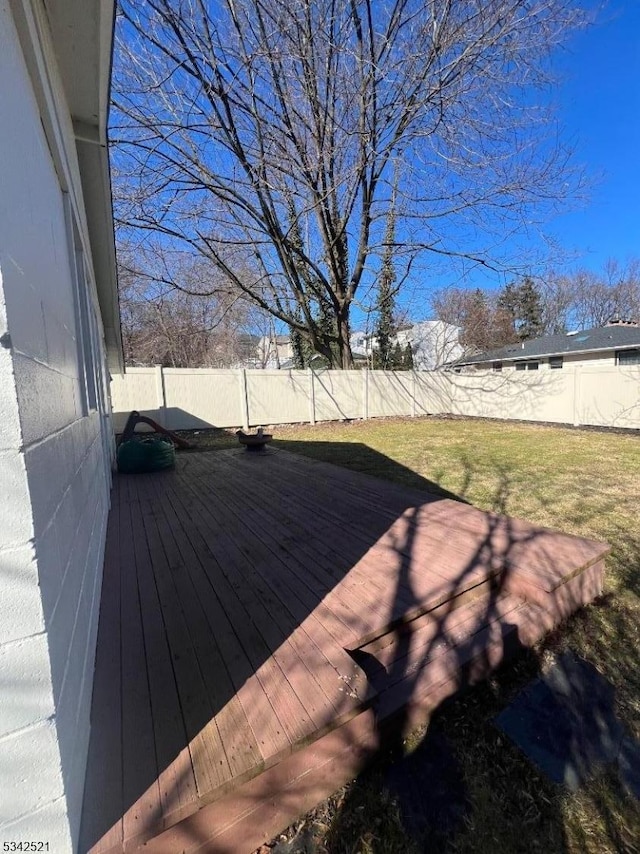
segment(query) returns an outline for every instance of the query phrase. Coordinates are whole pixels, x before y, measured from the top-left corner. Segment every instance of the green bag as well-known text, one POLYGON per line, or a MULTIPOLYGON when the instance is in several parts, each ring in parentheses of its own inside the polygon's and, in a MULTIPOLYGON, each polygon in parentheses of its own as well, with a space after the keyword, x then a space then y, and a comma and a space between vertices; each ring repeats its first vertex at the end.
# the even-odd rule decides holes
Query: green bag
POLYGON ((157 471, 173 467, 175 463, 175 448, 170 439, 154 435, 152 436, 137 436, 120 444, 117 451, 117 461, 118 471, 122 473, 143 473, 157 471))

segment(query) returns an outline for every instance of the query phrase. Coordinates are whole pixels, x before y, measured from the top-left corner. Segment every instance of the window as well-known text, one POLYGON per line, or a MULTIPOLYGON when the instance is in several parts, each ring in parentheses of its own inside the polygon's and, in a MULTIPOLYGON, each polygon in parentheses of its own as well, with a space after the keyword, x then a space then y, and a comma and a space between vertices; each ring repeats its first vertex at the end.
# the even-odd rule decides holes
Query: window
POLYGON ((528 370, 539 370, 539 361, 535 360, 525 362, 517 362, 515 366, 517 370, 521 371, 528 370))
POLYGON ((622 351, 616 351, 616 365, 640 365, 640 348, 631 349, 622 351))
POLYGON ((502 362, 498 361, 492 363, 492 370, 495 371, 502 371, 502 362))
POLYGON ((75 326, 75 333, 82 412, 85 417, 92 410, 98 409, 94 351, 94 344, 92 340, 91 319, 93 308, 90 302, 89 281, 78 227, 68 194, 63 192, 63 202, 67 231, 74 300, 75 326))
POLYGON ((553 356, 549 358, 549 367, 552 369, 563 369, 563 356, 553 356))
POLYGON ((524 362, 517 362, 515 366, 516 371, 524 371, 526 368, 526 363, 524 362))

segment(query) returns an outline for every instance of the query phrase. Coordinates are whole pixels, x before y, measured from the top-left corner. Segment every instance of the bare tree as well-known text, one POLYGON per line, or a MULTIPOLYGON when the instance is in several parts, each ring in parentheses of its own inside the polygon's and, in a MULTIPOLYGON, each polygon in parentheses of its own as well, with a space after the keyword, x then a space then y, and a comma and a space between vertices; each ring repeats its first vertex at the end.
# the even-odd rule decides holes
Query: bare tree
POLYGON ((431 301, 437 318, 460 329, 459 343, 467 353, 476 353, 500 347, 518 340, 518 336, 511 313, 500 305, 500 293, 484 291, 480 289, 468 290, 450 288, 436 293, 431 301))
POLYGON ((521 284, 511 284, 499 291, 490 291, 450 288, 436 292, 431 301, 436 317, 461 328, 460 342, 470 351, 485 351, 511 343, 523 338, 567 333, 570 329, 584 329, 601 326, 614 319, 640 321, 640 261, 633 259, 624 264, 609 259, 602 272, 580 269, 571 273, 548 272, 535 286, 534 329, 531 324, 523 326, 521 321, 530 310, 529 295, 535 284, 527 279, 521 284))
POLYGON ((164 240, 182 243, 214 264, 231 286, 305 338, 335 366, 352 367, 349 333, 351 305, 365 293, 373 295, 383 253, 383 233, 394 164, 398 167, 397 229, 393 249, 401 285, 417 252, 493 267, 509 262, 497 253, 497 235, 509 235, 548 212, 568 186, 567 153, 559 147, 547 103, 549 54, 582 19, 571 0, 243 0, 122 0, 117 33, 112 124, 118 219, 132 228, 162 232, 164 240))
POLYGON ((204 259, 174 257, 159 245, 153 252, 136 250, 120 241, 118 257, 118 276, 125 361, 129 366, 160 364, 171 367, 230 367, 240 362, 258 361, 257 343, 268 319, 246 300, 218 288, 212 296, 212 269, 215 277, 221 275, 204 259))
POLYGON ((610 258, 600 272, 581 268, 569 274, 547 274, 542 285, 544 323, 547 334, 565 331, 570 328, 583 329, 601 326, 616 318, 640 322, 640 260, 631 258, 626 264, 610 258))

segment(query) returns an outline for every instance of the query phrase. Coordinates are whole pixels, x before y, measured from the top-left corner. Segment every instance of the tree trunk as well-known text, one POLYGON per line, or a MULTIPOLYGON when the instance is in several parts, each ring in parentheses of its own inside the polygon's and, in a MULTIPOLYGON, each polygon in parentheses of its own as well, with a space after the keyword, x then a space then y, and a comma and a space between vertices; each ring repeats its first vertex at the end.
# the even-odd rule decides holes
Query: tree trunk
POLYGON ((344 370, 349 370, 354 368, 354 362, 350 344, 349 306, 346 306, 339 315, 337 319, 338 345, 338 353, 337 357, 339 361, 337 366, 344 370))

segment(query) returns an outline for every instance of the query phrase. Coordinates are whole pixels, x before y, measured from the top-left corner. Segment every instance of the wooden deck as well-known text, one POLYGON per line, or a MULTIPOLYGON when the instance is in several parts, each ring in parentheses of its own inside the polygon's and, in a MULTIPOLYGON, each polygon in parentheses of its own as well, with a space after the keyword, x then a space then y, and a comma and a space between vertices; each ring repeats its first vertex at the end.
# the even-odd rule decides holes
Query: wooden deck
POLYGON ((249 851, 351 776, 395 727, 409 727, 464 683, 484 676, 514 648, 534 642, 561 619, 600 593, 606 546, 483 512, 463 503, 410 489, 272 448, 261 455, 238 450, 179 455, 176 471, 144 476, 120 476, 115 479, 106 552, 92 709, 92 726, 81 834, 81 851, 249 851))

